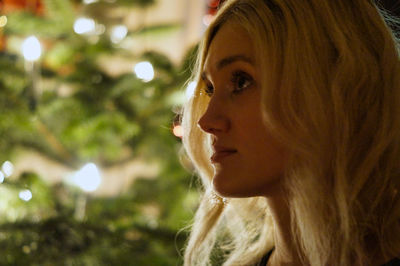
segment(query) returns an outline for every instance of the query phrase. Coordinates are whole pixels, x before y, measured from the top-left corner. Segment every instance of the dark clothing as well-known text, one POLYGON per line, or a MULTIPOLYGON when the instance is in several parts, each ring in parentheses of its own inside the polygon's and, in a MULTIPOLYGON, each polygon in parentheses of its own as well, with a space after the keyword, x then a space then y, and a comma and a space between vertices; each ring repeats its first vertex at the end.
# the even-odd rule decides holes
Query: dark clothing
POLYGON ((271 249, 261 260, 260 262, 255 265, 256 266, 266 266, 268 262, 269 258, 272 253, 274 249, 271 249))
MULTIPOLYGON (((257 266, 266 266, 268 262, 270 256, 271 256, 273 249, 271 249, 261 260, 258 264, 254 265, 257 266)), ((396 258, 388 262, 381 266, 400 266, 400 258, 396 258)))
POLYGON ((396 258, 383 265, 381 266, 400 266, 400 259, 398 258, 396 258))

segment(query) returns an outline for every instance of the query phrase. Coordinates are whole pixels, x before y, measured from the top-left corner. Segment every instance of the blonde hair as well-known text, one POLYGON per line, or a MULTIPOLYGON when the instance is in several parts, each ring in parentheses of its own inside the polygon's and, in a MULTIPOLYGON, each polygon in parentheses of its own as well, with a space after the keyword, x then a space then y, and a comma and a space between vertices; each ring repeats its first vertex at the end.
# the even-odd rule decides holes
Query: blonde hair
POLYGON ((369 265, 374 256, 382 256, 387 259, 400 255, 400 150, 400 70, 399 47, 394 35, 384 20, 385 13, 368 0, 338 0, 332 1, 310 0, 228 0, 208 29, 202 42, 193 78, 198 84, 193 95, 183 108, 184 147, 204 185, 204 191, 185 253, 185 265, 209 265, 213 250, 217 248, 225 255, 224 265, 252 265, 274 246, 273 236, 274 228, 265 198, 230 199, 226 203, 213 193, 211 182, 213 170, 210 164, 210 136, 199 129, 196 123, 206 110, 209 99, 202 93, 203 84, 200 77, 211 40, 226 21, 238 22, 252 37, 257 63, 263 71, 262 79, 262 111, 265 124, 275 136, 290 150, 291 158, 285 174, 285 185, 290 193, 288 198, 291 215, 293 237, 304 264, 315 265, 369 265))

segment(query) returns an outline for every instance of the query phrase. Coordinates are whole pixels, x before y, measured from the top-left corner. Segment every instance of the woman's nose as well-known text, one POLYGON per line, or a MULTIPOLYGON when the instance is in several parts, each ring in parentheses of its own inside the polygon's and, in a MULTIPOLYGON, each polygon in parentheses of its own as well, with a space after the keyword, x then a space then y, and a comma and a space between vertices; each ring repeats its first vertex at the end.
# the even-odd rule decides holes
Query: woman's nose
POLYGON ((204 131, 211 134, 216 134, 220 132, 225 132, 229 129, 230 125, 230 122, 226 113, 226 108, 225 108, 221 105, 222 104, 212 100, 209 103, 209 104, 206 111, 199 120, 198 122, 198 126, 204 131))

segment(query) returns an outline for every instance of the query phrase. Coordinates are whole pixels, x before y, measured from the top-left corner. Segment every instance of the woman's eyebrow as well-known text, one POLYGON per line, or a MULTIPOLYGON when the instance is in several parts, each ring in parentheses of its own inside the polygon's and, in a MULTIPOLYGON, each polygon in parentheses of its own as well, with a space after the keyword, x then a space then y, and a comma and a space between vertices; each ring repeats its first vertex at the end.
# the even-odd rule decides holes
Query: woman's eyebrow
MULTIPOLYGON (((220 60, 217 64, 217 70, 220 70, 225 67, 233 63, 238 61, 242 61, 250 64, 254 66, 253 60, 249 57, 245 55, 239 54, 240 55, 235 55, 226 57, 220 60)), ((201 78, 203 81, 207 79, 206 74, 204 71, 201 74, 201 78)))
POLYGON ((229 56, 220 60, 217 64, 217 69, 220 70, 228 65, 233 63, 237 61, 243 61, 250 64, 254 65, 253 60, 249 57, 245 55, 240 54, 238 55, 229 56))

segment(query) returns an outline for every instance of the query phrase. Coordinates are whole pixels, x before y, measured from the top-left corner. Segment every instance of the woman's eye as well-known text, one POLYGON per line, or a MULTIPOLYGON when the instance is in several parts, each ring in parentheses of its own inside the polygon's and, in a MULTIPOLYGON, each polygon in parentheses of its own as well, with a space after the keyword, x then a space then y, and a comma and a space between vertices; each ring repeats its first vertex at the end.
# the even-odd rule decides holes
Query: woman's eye
POLYGON ((206 85, 206 88, 205 86, 204 91, 207 96, 211 97, 213 93, 213 86, 211 85, 206 85))
POLYGON ((251 86, 253 83, 253 78, 245 72, 239 71, 240 72, 235 72, 232 74, 232 78, 231 81, 234 87, 233 92, 236 93, 240 93, 244 90, 251 86))
MULTIPOLYGON (((233 87, 232 91, 234 94, 238 94, 250 87, 254 84, 254 79, 248 74, 242 71, 232 72, 229 88, 233 87)), ((203 90, 206 96, 210 97, 212 96, 214 92, 214 88, 212 84, 207 84, 207 81, 206 84, 203 90)))

